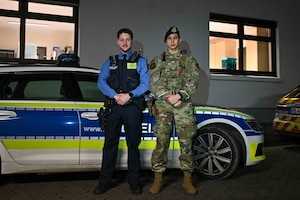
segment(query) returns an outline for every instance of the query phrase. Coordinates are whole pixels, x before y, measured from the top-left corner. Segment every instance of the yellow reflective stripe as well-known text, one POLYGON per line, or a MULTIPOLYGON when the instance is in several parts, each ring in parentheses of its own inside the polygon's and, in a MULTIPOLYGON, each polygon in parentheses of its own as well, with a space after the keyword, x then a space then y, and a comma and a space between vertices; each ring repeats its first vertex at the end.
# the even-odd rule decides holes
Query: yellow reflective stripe
POLYGON ((293 122, 298 123, 300 123, 300 117, 299 117, 296 115, 280 115, 278 118, 283 121, 293 122))
POLYGON ((82 140, 81 143, 81 149, 102 149, 104 145, 104 140, 82 140))
MULTIPOLYGON (((290 104, 294 102, 295 101, 299 100, 299 98, 288 98, 284 97, 280 99, 279 102, 280 103, 286 104, 290 104)), ((290 95, 288 94, 284 96, 290 95)))
POLYGON ((287 131, 291 131, 294 127, 295 125, 291 123, 286 123, 284 127, 286 128, 281 128, 287 131), (289 126, 286 126, 287 125, 289 126))
MULTIPOLYGON (((139 149, 153 150, 156 146, 156 140, 142 140, 140 146, 139 144, 139 149)), ((170 141, 169 149, 171 150, 172 149, 180 149, 180 146, 178 141, 170 141)))
MULTIPOLYGON (((10 150, 17 149, 79 149, 79 145, 81 149, 102 149, 104 144, 104 140, 83 140, 82 139, 81 144, 79 140, 39 140, 38 139, 34 140, 28 140, 30 139, 23 140, 19 140, 15 139, 17 140, 2 140, 2 142, 6 149, 10 150)), ((153 150, 155 148, 156 144, 156 140, 142 140, 139 146, 139 149, 153 150)), ((178 141, 170 141, 170 149, 180 149, 180 146, 178 141)), ((119 145, 119 149, 127 149, 127 145, 125 140, 120 140, 119 145)))
POLYGON ((73 102, 54 102, 56 103, 44 101, 43 102, 39 101, 8 101, 10 102, 4 101, 0 101, 1 105, 1 107, 7 107, 34 108, 71 108, 76 109, 78 106, 79 110, 81 108, 85 109, 92 108, 99 109, 99 108, 104 106, 104 103, 96 103, 90 102, 92 103, 86 103, 76 102, 76 104, 73 102))
POLYGON ((25 102, 27 101, 17 102, 14 101, 10 102, 1 102, 0 100, 1 106, 2 107, 17 107, 34 108, 76 108, 75 104, 72 102, 52 103, 54 102, 41 102, 37 101, 33 102, 31 101, 25 102))
POLYGON ((2 140, 2 142, 6 149, 12 150, 13 149, 76 149, 74 148, 78 149, 79 147, 79 140, 41 140, 35 139, 37 140, 31 140, 27 139, 25 140, 2 140))
MULTIPOLYGON (((82 140, 81 143, 81 148, 84 149, 102 149, 104 144, 104 140, 82 140)), ((139 146, 139 149, 149 150, 153 150, 155 148, 156 144, 156 140, 142 140, 139 146)), ((126 140, 121 140, 120 139, 118 148, 121 149, 127 149, 127 147, 126 140)), ((179 149, 179 145, 178 141, 175 142, 171 141, 170 144, 170 150, 173 145, 177 148, 174 149, 179 149)))
POLYGON ((277 130, 286 131, 296 132, 300 132, 300 124, 298 123, 293 123, 283 122, 279 122, 277 123, 276 124, 276 128, 277 130))
POLYGON ((139 149, 146 149, 151 150, 149 149, 154 149, 156 145, 156 140, 145 140, 147 141, 143 140, 142 140, 139 146, 139 149))
POLYGON ((259 143, 252 143, 249 145, 250 149, 250 160, 252 161, 261 160, 265 158, 265 154, 264 154, 260 156, 255 156, 257 150, 258 144, 259 143))
POLYGON ((77 105, 79 109, 82 108, 86 109, 87 108, 94 108, 98 109, 102 107, 104 107, 104 103, 80 103, 76 102, 77 105))
POLYGON ((286 124, 281 122, 278 124, 278 129, 283 129, 283 126, 286 124))
POLYGON ((174 149, 180 149, 180 145, 178 141, 171 141, 170 143, 171 145, 169 146, 173 145, 174 147, 174 149))
MULTIPOLYGON (((81 149, 102 149, 104 145, 104 140, 82 140, 81 143, 81 149)), ((142 140, 139 146, 139 149, 154 149, 156 144, 156 141, 152 140, 145 140, 147 141, 142 140)), ((127 147, 126 140, 120 140, 119 143, 118 148, 121 149, 127 149, 127 147)))

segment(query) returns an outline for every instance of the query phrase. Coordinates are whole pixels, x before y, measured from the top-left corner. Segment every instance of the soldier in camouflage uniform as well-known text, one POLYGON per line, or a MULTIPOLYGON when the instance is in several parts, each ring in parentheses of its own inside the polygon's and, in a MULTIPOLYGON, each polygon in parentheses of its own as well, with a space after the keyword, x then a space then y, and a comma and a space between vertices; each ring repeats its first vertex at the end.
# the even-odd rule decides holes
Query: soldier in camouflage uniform
POLYGON ((162 178, 162 174, 165 172, 168 160, 167 155, 169 147, 170 136, 173 126, 173 122, 175 122, 176 126, 177 135, 179 139, 181 154, 179 158, 184 177, 183 186, 187 194, 196 194, 197 190, 193 185, 191 179, 191 173, 194 169, 194 165, 192 151, 192 139, 196 132, 196 119, 194 115, 194 111, 191 99, 191 95, 195 92, 198 85, 199 77, 199 66, 196 60, 193 56, 181 53, 179 47, 181 40, 177 27, 173 26, 167 32, 165 36, 165 42, 168 48, 168 50, 157 56, 152 60, 149 66, 150 72, 150 84, 151 90, 156 96, 155 106, 156 110, 155 119, 156 117, 156 123, 153 128, 154 134, 156 135, 157 139, 156 147, 153 152, 151 161, 152 163, 152 170, 154 173, 154 182, 148 191, 152 194, 156 194, 159 193, 163 183, 162 178))

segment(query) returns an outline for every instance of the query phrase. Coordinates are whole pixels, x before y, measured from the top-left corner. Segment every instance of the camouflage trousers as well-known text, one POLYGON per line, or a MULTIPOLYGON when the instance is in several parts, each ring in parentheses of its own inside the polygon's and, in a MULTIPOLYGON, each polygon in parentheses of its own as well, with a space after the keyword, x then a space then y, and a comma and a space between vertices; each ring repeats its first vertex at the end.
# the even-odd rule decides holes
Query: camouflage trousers
POLYGON ((192 172, 195 168, 193 159, 192 146, 192 139, 195 134, 197 129, 193 106, 191 102, 186 102, 179 108, 175 108, 164 100, 157 100, 155 104, 157 110, 157 114, 155 116, 156 122, 153 128, 154 133, 157 138, 156 146, 152 154, 151 163, 152 161, 152 171, 157 172, 163 173, 166 169, 168 160, 168 152, 170 141, 170 135, 173 129, 174 121, 176 126, 176 130, 180 146, 180 154, 179 158, 181 170, 186 171, 192 172))

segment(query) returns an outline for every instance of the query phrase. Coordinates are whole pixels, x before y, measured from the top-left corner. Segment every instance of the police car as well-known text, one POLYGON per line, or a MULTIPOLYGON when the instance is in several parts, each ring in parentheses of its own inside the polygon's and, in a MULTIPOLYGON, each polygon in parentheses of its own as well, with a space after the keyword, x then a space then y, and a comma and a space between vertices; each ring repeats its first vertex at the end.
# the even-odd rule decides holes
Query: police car
POLYGON ((278 134, 285 135, 300 137, 300 85, 299 85, 293 89, 285 94, 282 98, 279 99, 275 112, 275 116, 273 122, 274 133, 278 134))
MULTIPOLYGON (((79 66, 74 63, 69 65, 67 61, 58 65, 0 65, 0 166, 2 174, 27 173, 41 173, 99 170, 101 163, 104 140, 104 131, 101 129, 97 114, 100 108, 103 108, 104 96, 97 88, 97 81, 99 70, 91 68, 79 66)), ((265 159, 263 148, 264 137, 261 127, 252 116, 237 111, 214 107, 204 106, 195 106, 195 115, 197 119, 198 132, 193 141, 194 160, 199 174, 210 179, 223 179, 232 175, 238 167, 254 165, 265 159)), ((144 117, 142 125, 142 141, 139 147, 141 151, 141 161, 143 169, 151 169, 151 155, 156 143, 156 138, 153 133, 152 128, 155 122, 154 118, 149 113, 147 108, 143 113, 144 117)), ((180 150, 177 136, 175 130, 171 134, 171 140, 168 155, 168 168, 180 168, 179 158, 180 150)), ((125 138, 123 129, 120 138, 117 166, 119 170, 127 168, 127 148, 125 138)))

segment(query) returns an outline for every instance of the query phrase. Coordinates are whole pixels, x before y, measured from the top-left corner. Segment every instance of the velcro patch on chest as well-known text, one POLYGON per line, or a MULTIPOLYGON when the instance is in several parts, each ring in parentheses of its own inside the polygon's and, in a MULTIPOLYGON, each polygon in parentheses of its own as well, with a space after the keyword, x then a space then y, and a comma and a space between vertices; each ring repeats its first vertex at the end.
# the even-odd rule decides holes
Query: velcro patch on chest
POLYGON ((134 63, 127 63, 127 69, 137 69, 137 63, 136 62, 134 63))

